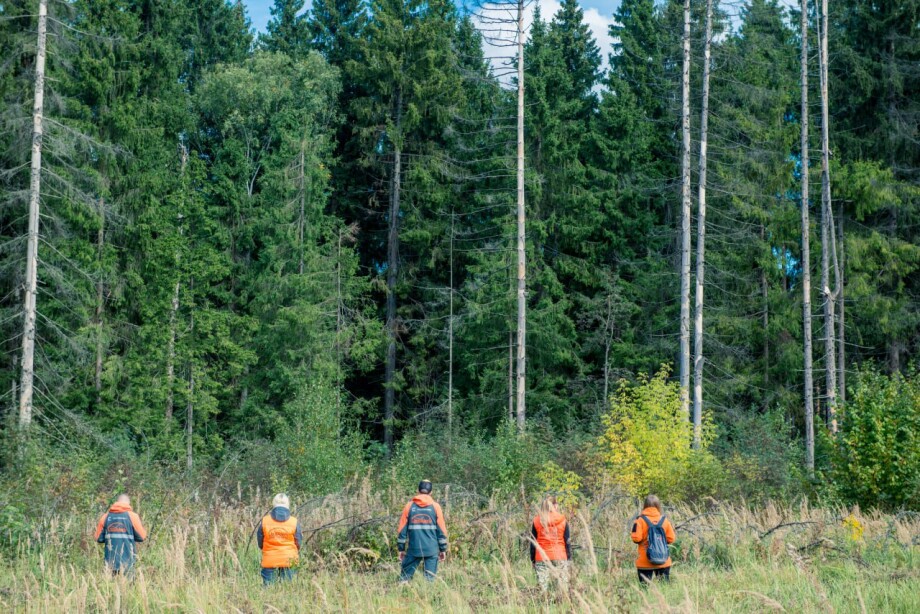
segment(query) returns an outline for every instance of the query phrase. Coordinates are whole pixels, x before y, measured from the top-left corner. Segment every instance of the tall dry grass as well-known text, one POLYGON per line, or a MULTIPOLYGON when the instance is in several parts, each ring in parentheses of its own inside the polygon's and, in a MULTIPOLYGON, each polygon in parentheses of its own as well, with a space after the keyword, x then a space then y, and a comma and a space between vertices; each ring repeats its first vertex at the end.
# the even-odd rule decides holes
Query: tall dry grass
POLYGON ((96 514, 76 513, 49 516, 37 521, 29 536, 5 547, 0 569, 0 602, 6 610, 54 612, 127 612, 420 611, 569 611, 590 612, 621 611, 708 612, 713 611, 918 612, 920 601, 920 514, 904 513, 898 515, 775 504, 756 509, 711 501, 702 507, 676 506, 666 509, 680 536, 673 548, 673 583, 642 589, 636 579, 628 530, 638 504, 631 498, 612 495, 585 502, 570 518, 576 559, 574 578, 568 593, 543 596, 537 588, 527 557, 527 535, 534 510, 523 496, 502 500, 484 498, 456 487, 443 486, 434 493, 444 506, 451 537, 451 556, 432 586, 418 578, 408 587, 396 586, 395 522, 409 493, 375 489, 364 479, 339 493, 293 503, 304 530, 302 558, 295 582, 266 589, 261 586, 253 527, 267 510, 269 497, 223 497, 176 493, 167 509, 147 509, 140 496, 135 509, 152 525, 149 542, 141 546, 135 581, 108 578, 102 569, 101 550, 90 538, 96 514))

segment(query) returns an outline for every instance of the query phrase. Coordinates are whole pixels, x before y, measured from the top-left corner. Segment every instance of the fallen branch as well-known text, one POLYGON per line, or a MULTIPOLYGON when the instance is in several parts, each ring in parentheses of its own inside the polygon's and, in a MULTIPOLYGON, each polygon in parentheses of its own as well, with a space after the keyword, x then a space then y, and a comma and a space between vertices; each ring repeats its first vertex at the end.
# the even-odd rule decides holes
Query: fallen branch
POLYGON ((815 525, 820 523, 813 521, 798 521, 796 522, 785 522, 781 523, 770 529, 760 534, 760 539, 763 539, 779 529, 784 528, 795 526, 815 525))

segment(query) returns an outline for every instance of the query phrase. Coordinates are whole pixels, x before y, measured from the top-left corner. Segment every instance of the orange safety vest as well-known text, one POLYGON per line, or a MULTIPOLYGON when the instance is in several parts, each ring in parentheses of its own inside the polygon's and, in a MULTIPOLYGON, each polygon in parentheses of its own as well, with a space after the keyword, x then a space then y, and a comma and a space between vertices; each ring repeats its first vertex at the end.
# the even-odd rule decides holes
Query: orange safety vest
POLYGON ((261 567, 270 569, 275 568, 289 568, 300 559, 295 537, 297 525, 297 519, 292 516, 283 522, 275 521, 270 514, 262 518, 263 543, 261 567))
POLYGON ((537 538, 536 561, 564 561, 568 559, 565 544, 565 538, 566 518, 561 514, 554 512, 550 514, 548 526, 544 528, 539 515, 534 518, 533 524, 537 532, 537 538))

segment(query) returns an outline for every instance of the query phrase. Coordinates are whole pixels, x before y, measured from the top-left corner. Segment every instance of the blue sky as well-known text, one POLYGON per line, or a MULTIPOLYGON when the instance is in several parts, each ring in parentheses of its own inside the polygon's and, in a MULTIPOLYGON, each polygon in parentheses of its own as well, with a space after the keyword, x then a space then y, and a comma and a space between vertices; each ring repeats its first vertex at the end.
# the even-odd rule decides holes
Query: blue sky
MULTIPOLYGON (((264 31, 266 26, 270 18, 270 8, 273 4, 273 0, 244 0, 247 9, 254 28, 259 31, 264 31)), ((599 17, 610 19, 619 4, 620 0, 587 0, 580 3, 587 10, 594 9, 598 18, 599 17)), ((552 3, 541 0, 540 5, 548 5, 552 3)), ((306 4, 309 7, 311 0, 307 0, 306 4)), ((592 21, 589 14, 589 21, 592 21)), ((543 14, 546 15, 545 9, 543 14)))

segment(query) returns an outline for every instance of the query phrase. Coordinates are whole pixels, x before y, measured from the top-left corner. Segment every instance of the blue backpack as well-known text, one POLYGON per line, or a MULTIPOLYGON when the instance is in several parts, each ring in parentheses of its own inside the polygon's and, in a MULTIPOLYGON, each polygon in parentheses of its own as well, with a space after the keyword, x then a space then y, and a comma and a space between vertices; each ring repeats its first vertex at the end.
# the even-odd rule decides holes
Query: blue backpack
POLYGON ((666 563, 669 558, 669 549, 664 528, 664 523, 667 518, 663 515, 657 524, 652 523, 645 515, 640 515, 648 527, 648 545, 646 554, 650 562, 655 565, 661 565, 666 563))

